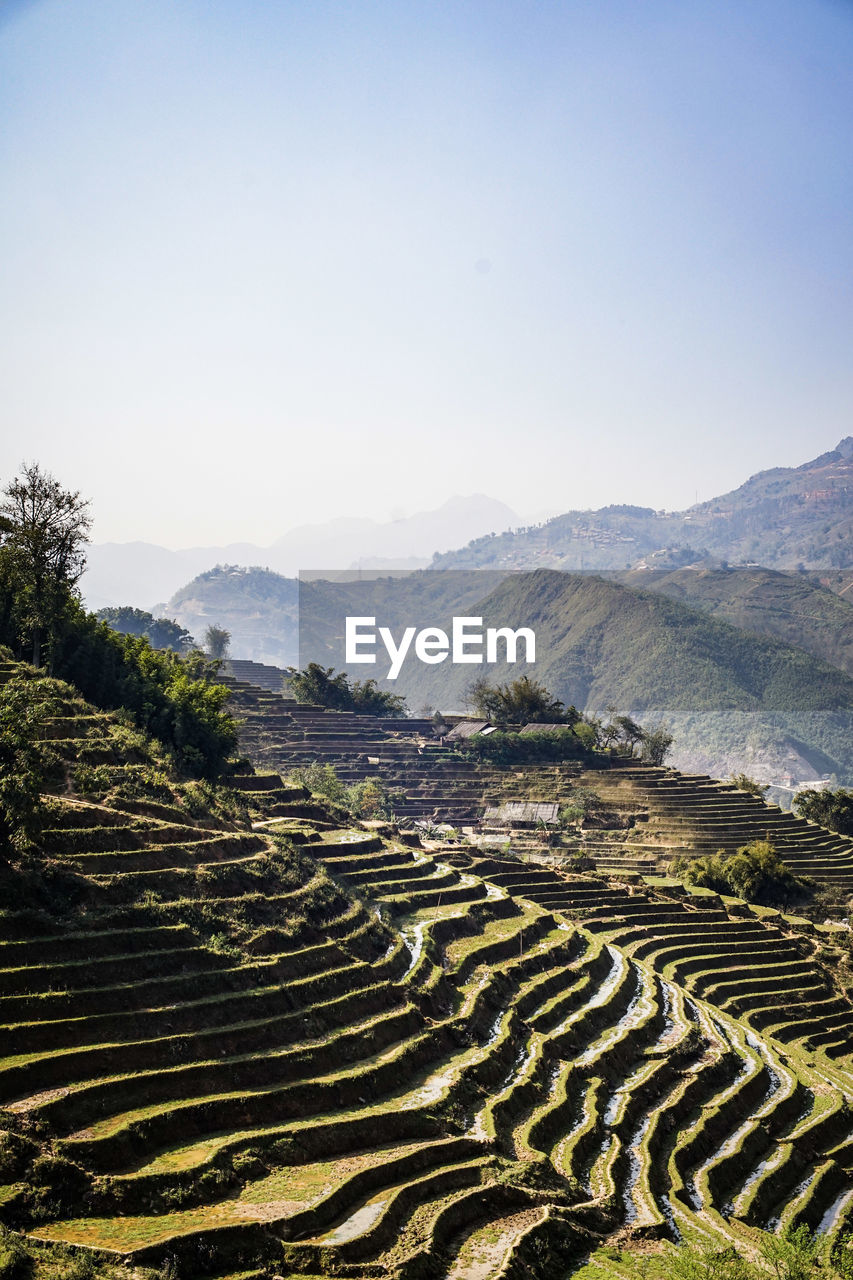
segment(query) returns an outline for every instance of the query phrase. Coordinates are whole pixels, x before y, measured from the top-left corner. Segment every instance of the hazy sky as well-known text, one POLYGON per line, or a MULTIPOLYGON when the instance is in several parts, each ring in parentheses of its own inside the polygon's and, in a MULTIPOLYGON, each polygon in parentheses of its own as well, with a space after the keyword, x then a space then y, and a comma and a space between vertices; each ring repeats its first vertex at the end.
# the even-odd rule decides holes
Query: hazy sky
POLYGON ((293 524, 350 513, 387 517, 437 505, 453 493, 488 492, 526 515, 626 500, 675 509, 731 488, 760 468, 801 463, 853 432, 853 180, 853 3, 832 0, 478 0, 323 3, 318 0, 8 0, 0 5, 0 374, 3 386, 2 480, 33 459, 94 500, 96 541, 141 538, 174 546, 241 540, 268 542, 293 524))

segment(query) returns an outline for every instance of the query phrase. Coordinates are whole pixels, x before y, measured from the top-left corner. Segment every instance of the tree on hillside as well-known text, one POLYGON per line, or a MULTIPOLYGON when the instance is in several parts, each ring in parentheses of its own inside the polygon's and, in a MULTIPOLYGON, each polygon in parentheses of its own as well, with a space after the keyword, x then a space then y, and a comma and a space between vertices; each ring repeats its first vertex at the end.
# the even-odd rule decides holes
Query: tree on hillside
POLYGON ((231 639, 231 634, 228 630, 211 624, 205 632, 204 643, 206 651, 211 658, 217 660, 223 660, 227 658, 231 639))
POLYGON ((13 679, 0 688, 0 858, 26 851, 39 829, 43 805, 41 797, 45 769, 50 757, 49 750, 36 738, 39 715, 27 682, 13 679))
POLYGON ((194 647, 195 642, 191 634, 176 622, 167 618, 156 618, 149 612, 129 606, 106 607, 99 610, 96 616, 114 630, 124 634, 145 636, 154 648, 185 652, 194 647))
POLYGON ((504 685, 493 685, 484 677, 475 680, 468 690, 466 696, 467 705, 475 714, 500 726, 510 724, 543 723, 564 723, 571 727, 581 719, 580 713, 572 706, 567 708, 537 681, 526 676, 522 676, 504 685))
POLYGON ((324 668, 320 664, 311 662, 301 671, 293 667, 287 668, 287 687, 298 702, 315 704, 333 709, 377 716, 404 717, 407 713, 405 699, 401 696, 380 689, 376 681, 371 679, 363 682, 349 680, 346 672, 342 671, 335 674, 334 668, 324 668))
POLYGON ((31 640, 33 666, 40 666, 44 641, 51 652, 70 602, 76 598, 75 587, 85 567, 85 547, 91 525, 88 502, 77 491, 64 490, 56 479, 37 464, 30 464, 4 489, 0 510, 0 554, 4 562, 2 578, 11 578, 15 584, 15 617, 20 641, 31 640))
POLYGON ((641 759, 646 763, 656 766, 662 765, 674 741, 674 736, 662 725, 644 731, 642 743, 641 759))
POLYGON ((840 834, 853 835, 853 791, 843 788, 835 790, 804 790, 794 797, 793 807, 802 816, 840 834))
POLYGON ((769 784, 761 784, 751 777, 743 772, 731 775, 730 781, 740 790, 748 794, 753 795, 758 798, 762 798, 764 794, 769 788, 769 784))
POLYGON ((633 756, 635 746, 644 742, 647 734, 644 729, 628 715, 617 715, 612 722, 617 731, 618 738, 633 756))
POLYGON ((672 869, 688 883, 738 897, 750 902, 769 903, 786 903, 793 897, 803 896, 808 890, 808 882, 795 876, 780 858, 772 844, 767 840, 755 839, 740 847, 735 853, 727 854, 723 849, 712 855, 693 859, 676 859, 672 869))

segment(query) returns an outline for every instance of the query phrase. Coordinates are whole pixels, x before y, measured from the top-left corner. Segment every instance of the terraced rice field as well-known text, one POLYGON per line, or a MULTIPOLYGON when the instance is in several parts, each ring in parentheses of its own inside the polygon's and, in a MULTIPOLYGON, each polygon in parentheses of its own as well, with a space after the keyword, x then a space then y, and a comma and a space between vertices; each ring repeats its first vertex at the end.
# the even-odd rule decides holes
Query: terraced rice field
POLYGON ((674 854, 707 855, 722 849, 731 852, 753 839, 769 839, 790 869, 799 875, 806 875, 840 895, 853 895, 853 840, 828 831, 807 820, 737 789, 734 784, 702 775, 684 775, 670 769, 634 766, 629 762, 616 770, 591 770, 580 778, 619 810, 641 814, 641 821, 626 835, 621 852, 658 857, 674 854))
POLYGON ((482 1280, 569 1275, 608 1239, 711 1240, 754 1251, 760 1232, 802 1221, 832 1237, 844 1229, 853 1204, 852 1007, 808 926, 761 919, 744 906, 593 876, 566 876, 548 867, 446 847, 421 848, 392 829, 339 828, 328 811, 273 778, 245 778, 244 789, 263 798, 254 830, 228 830, 64 798, 43 838, 45 863, 75 907, 55 914, 7 902, 0 920, 0 1125, 8 1136, 1 1218, 27 1237, 156 1268, 171 1260, 180 1276, 345 1276, 482 1280), (302 824, 300 849, 276 849, 269 834, 277 805, 302 824))
POLYGON ((331 764, 344 782, 355 782, 378 772, 397 795, 395 812, 401 820, 428 819, 459 825, 481 823, 486 808, 510 799, 561 801, 578 785, 595 791, 624 822, 610 831, 582 831, 577 844, 604 871, 649 870, 676 856, 694 856, 735 849, 751 840, 769 838, 794 874, 807 875, 836 895, 853 895, 853 840, 834 834, 720 780, 642 765, 621 757, 599 757, 592 767, 579 761, 524 769, 499 769, 462 758, 451 747, 435 741, 430 720, 381 720, 297 703, 274 692, 231 679, 233 704, 243 719, 240 744, 256 763, 281 771, 313 761, 331 764))

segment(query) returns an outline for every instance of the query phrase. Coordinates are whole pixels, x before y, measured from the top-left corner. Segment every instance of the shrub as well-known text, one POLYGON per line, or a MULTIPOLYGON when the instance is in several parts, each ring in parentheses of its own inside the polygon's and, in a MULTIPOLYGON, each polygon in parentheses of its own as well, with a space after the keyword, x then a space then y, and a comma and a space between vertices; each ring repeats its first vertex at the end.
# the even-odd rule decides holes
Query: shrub
POLYGON ((474 713, 502 727, 511 724, 525 724, 531 722, 564 723, 571 726, 582 718, 574 706, 567 708, 537 681, 527 676, 522 676, 503 685, 493 685, 485 678, 476 679, 468 691, 467 700, 474 713))
POLYGON ((562 827, 572 825, 601 807, 601 800, 597 793, 590 788, 582 787, 576 787, 571 789, 570 793, 559 811, 559 822, 562 827))
POLYGON ((375 680, 350 681, 346 672, 335 673, 334 668, 325 668, 313 662, 301 671, 293 667, 287 668, 287 683, 289 690, 299 703, 307 703, 374 716, 404 717, 407 713, 405 700, 402 696, 381 690, 375 680))
POLYGON ((32 1274, 32 1260, 23 1241, 4 1227, 0 1226, 0 1280, 24 1280, 32 1274))
POLYGON ((332 765, 322 765, 317 762, 291 770, 289 776, 290 780, 305 787, 313 794, 323 796, 334 804, 345 808, 347 788, 338 777, 332 765))
POLYGON ((209 663, 198 650, 184 658, 173 652, 155 650, 143 636, 120 635, 78 606, 67 622, 63 636, 56 646, 54 658, 56 672, 76 686, 87 700, 106 710, 126 708, 137 728, 159 740, 172 753, 179 768, 196 776, 216 777, 237 743, 236 727, 224 708, 230 691, 214 681, 217 665, 209 663))
POLYGON ((391 818, 392 814, 392 796, 383 780, 378 777, 369 777, 346 788, 346 797, 345 804, 349 812, 355 817, 366 819, 391 818))
POLYGON ((692 860, 676 859, 672 868, 686 883, 742 898, 747 901, 758 903, 773 903, 786 902, 790 897, 802 895, 808 889, 808 882, 793 875, 767 840, 754 840, 739 848, 735 854, 726 854, 722 849, 713 855, 692 860))
POLYGON ((640 758, 645 763, 655 766, 662 766, 674 742, 674 736, 661 724, 645 731, 645 735, 642 741, 640 758))
POLYGON ((755 796, 760 799, 768 789, 770 784, 761 784, 743 772, 731 775, 731 782, 740 790, 744 792, 755 796))
POLYGON ((731 1247, 721 1249, 709 1244, 701 1247, 682 1245, 669 1257, 671 1273, 679 1280, 756 1280, 756 1270, 731 1247))
POLYGON ((42 824, 43 808, 41 792, 45 784, 45 775, 53 757, 53 752, 35 740, 36 728, 46 706, 36 701, 29 681, 13 679, 0 688, 0 855, 19 853, 30 847, 42 824))
POLYGON ((567 726, 564 730, 522 733, 499 730, 486 735, 478 734, 464 740, 457 748, 460 754, 497 764, 512 764, 528 762, 556 762, 582 757, 589 749, 572 728, 567 726))
POLYGON ((305 786, 312 794, 320 796, 353 817, 367 819, 392 818, 394 796, 380 777, 371 776, 349 786, 339 779, 333 765, 323 765, 316 762, 290 771, 290 780, 305 786))

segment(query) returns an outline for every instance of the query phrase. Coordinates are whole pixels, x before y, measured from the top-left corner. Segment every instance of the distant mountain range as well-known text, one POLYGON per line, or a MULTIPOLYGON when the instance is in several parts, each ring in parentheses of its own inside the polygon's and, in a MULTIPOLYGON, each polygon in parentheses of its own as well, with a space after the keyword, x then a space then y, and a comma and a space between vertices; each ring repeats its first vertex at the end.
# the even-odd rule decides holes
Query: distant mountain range
MULTIPOLYGON (((474 612, 489 625, 536 626, 539 649, 533 674, 565 701, 599 714, 610 703, 646 722, 663 721, 677 734, 673 761, 681 767, 723 776, 741 770, 766 779, 805 781, 829 775, 853 784, 853 438, 804 466, 763 471, 730 494, 677 514, 623 506, 565 514, 536 527, 500 533, 499 527, 516 519, 509 509, 482 497, 455 500, 404 521, 339 520, 291 531, 270 548, 234 546, 181 553, 137 545, 95 548, 86 593, 94 601, 98 582, 116 603, 138 604, 171 594, 162 610, 201 640, 208 624, 224 625, 232 634, 232 654, 286 666, 312 658, 342 668, 342 626, 346 613, 374 613, 392 628, 448 624, 454 614, 474 612), (365 580, 308 586, 310 617, 303 611, 300 655, 298 586, 292 575, 296 569, 338 569, 362 564, 365 580), (418 564, 426 547, 444 548, 465 526, 496 531, 433 557, 429 570, 388 577, 384 570, 418 564), (193 556, 206 563, 193 576, 182 568, 193 556), (162 583, 180 573, 178 590, 161 591, 162 583), (543 565, 563 572, 534 572, 543 565)), ((445 711, 462 710, 473 668, 416 666, 395 685, 414 709, 427 702, 445 711)), ((518 668, 494 669, 489 674, 503 680, 519 673, 518 668)), ((383 674, 379 666, 352 670, 355 677, 383 674)))
POLYGON ((571 511, 539 525, 472 540, 466 547, 434 557, 431 568, 558 568, 570 570, 676 568, 710 559, 741 565, 756 564, 771 568, 827 570, 853 568, 853 438, 847 436, 836 448, 797 468, 777 468, 756 474, 734 491, 681 512, 662 512, 639 506, 611 506, 595 511, 571 511))
POLYGON ((220 564, 266 567, 281 574, 293 576, 303 569, 396 568, 413 569, 427 565, 432 556, 491 532, 498 532, 520 523, 517 515, 503 503, 482 494, 453 497, 435 509, 385 523, 362 517, 341 517, 327 522, 293 527, 268 547, 239 543, 175 551, 145 542, 95 544, 89 548, 88 566, 80 585, 88 607, 93 610, 110 605, 132 605, 153 610, 197 575, 220 564))

